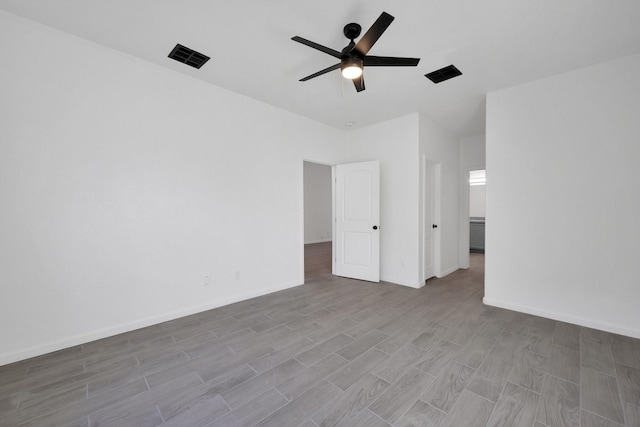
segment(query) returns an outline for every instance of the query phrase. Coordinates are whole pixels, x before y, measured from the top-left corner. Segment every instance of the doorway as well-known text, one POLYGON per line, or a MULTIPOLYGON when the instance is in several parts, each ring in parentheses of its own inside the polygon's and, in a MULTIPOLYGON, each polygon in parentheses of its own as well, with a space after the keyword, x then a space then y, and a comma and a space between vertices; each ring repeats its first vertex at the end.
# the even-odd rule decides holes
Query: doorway
POLYGON ((468 170, 466 178, 465 187, 467 190, 467 214, 465 219, 467 228, 466 240, 466 254, 468 262, 468 267, 473 274, 477 276, 477 280, 484 280, 485 246, 486 197, 486 171, 483 169, 468 170))
POLYGON ((479 253, 484 254, 485 250, 485 230, 486 208, 486 174, 485 170, 471 170, 468 177, 469 189, 469 253, 479 253))
POLYGON ((330 274, 378 283, 380 279, 380 237, 379 233, 380 207, 380 165, 378 160, 364 162, 341 164, 331 166, 303 160, 303 235, 304 249, 302 278, 306 279, 330 274))
POLYGON ((332 211, 333 190, 332 181, 332 166, 312 162, 304 161, 303 165, 304 229, 304 281, 332 274, 332 238, 333 234, 332 211))

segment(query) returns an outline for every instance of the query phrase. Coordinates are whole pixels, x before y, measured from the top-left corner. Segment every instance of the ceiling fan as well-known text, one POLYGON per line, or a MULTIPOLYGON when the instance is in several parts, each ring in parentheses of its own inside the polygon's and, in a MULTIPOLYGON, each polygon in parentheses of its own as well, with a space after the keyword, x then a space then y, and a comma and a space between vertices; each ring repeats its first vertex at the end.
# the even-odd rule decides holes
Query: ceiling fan
POLYGON ((340 63, 331 66, 299 80, 306 81, 340 68, 344 77, 353 80, 357 92, 364 91, 363 66, 417 66, 420 58, 407 58, 374 56, 366 55, 395 18, 384 11, 380 16, 356 44, 355 39, 361 34, 361 26, 356 23, 350 23, 345 26, 343 31, 345 36, 352 41, 340 52, 308 40, 298 36, 291 37, 293 40, 340 59, 340 63))

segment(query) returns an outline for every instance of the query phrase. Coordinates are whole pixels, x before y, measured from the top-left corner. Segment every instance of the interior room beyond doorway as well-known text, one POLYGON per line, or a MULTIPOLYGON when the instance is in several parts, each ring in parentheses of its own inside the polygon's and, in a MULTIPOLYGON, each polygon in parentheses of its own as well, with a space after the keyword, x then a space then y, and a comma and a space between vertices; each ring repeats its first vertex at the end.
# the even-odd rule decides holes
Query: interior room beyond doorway
POLYGON ((333 232, 332 215, 332 166, 304 161, 304 259, 305 281, 310 278, 332 274, 332 236, 333 232))

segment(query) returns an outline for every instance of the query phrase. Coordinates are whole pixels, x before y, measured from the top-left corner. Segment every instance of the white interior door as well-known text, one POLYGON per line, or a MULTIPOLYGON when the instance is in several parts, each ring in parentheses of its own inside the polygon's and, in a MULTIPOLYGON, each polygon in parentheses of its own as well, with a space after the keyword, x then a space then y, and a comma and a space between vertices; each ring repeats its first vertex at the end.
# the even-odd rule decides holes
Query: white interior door
POLYGON ((435 186, 435 165, 423 156, 423 186, 424 192, 423 205, 424 216, 423 220, 424 240, 424 265, 423 276, 425 281, 435 275, 435 263, 434 265, 435 243, 434 234, 436 229, 432 226, 436 225, 434 212, 435 186))
POLYGON ((380 174, 378 161, 372 161, 359 163, 336 165, 336 214, 335 275, 375 282, 379 282, 380 270, 379 254, 380 250, 379 220, 380 202, 380 174))

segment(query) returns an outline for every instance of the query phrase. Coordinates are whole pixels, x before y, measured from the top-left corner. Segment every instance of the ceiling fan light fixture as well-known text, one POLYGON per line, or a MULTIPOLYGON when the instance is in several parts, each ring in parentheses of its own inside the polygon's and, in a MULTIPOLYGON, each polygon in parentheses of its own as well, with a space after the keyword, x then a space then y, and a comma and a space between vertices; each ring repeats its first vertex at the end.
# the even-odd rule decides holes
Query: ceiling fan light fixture
POLYGON ((343 33, 351 41, 341 52, 295 35, 292 40, 327 54, 341 61, 299 80, 303 82, 320 76, 340 68, 343 78, 351 79, 357 92, 365 91, 363 72, 364 65, 371 66, 417 66, 420 59, 416 58, 388 57, 367 55, 369 51, 393 21, 394 17, 383 11, 380 16, 359 40, 355 42, 361 31, 361 26, 356 23, 347 24, 344 28, 343 33))
POLYGON ((358 78, 362 75, 363 71, 362 67, 363 63, 362 59, 355 57, 351 57, 343 60, 341 64, 341 72, 344 78, 350 79, 352 80, 358 78))

